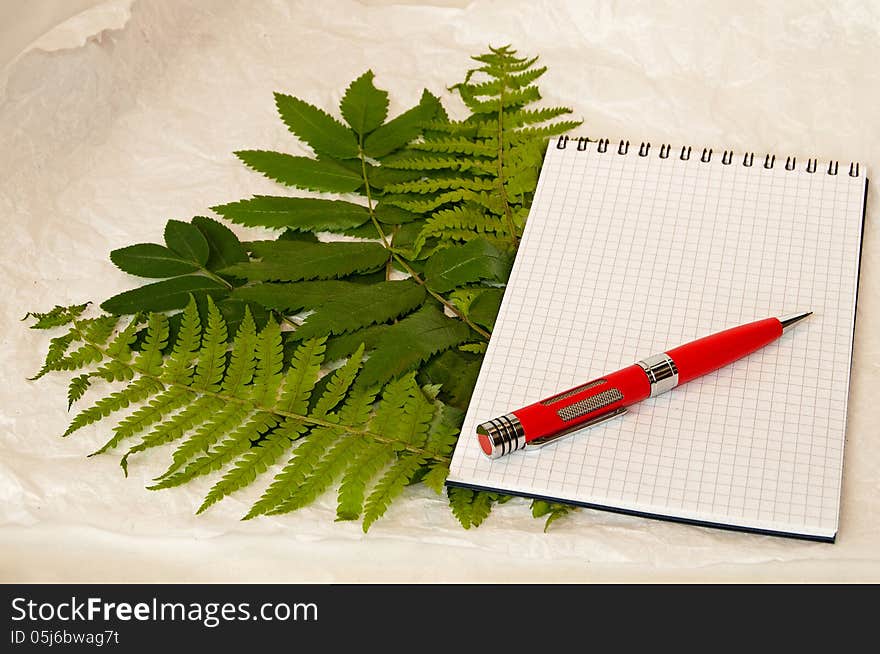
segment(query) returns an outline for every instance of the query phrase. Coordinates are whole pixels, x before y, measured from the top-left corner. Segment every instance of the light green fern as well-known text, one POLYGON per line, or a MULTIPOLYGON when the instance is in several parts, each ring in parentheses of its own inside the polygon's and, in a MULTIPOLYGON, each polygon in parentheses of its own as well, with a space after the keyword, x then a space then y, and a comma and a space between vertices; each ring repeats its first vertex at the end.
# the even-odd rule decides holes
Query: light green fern
MULTIPOLYGON (((317 392, 325 353, 325 337, 301 341, 285 367, 280 327, 273 320, 258 331, 248 310, 231 344, 221 312, 209 298, 206 325, 202 326, 194 299, 185 308, 177 337, 167 354, 168 318, 162 313, 149 313, 143 348, 133 355, 130 347, 140 316, 121 326, 117 317, 80 318, 70 314, 65 351, 54 350, 44 366, 51 370, 93 370, 82 375, 127 380, 124 387, 101 398, 75 416, 65 436, 128 408, 135 408, 116 422, 113 437, 98 452, 128 446, 121 463, 126 470, 132 456, 158 446, 174 444, 170 465, 150 489, 172 488, 209 473, 222 472, 199 508, 198 513, 256 481, 283 458, 289 459, 245 518, 291 511, 308 504, 339 482, 339 519, 355 519, 363 515, 363 528, 367 531, 416 475, 433 475, 447 465, 454 440, 442 405, 420 387, 412 372, 382 387, 356 387, 365 349, 359 347, 345 364, 327 376, 327 383, 317 392), (77 354, 87 348, 88 356, 77 354)), ((81 374, 71 382, 78 390, 83 383, 81 374)))

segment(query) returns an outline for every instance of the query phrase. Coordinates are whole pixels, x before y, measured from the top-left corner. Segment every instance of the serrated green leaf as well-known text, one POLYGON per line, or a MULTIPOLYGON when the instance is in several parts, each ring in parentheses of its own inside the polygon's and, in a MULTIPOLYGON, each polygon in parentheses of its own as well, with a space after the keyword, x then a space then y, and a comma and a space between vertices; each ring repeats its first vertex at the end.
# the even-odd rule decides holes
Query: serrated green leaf
POLYGON ((330 159, 314 159, 307 157, 298 157, 283 153, 259 150, 243 150, 234 154, 249 167, 280 183, 308 190, 346 193, 356 191, 363 183, 362 175, 344 166, 341 162, 330 159))
POLYGON ((454 246, 440 250, 429 259, 425 269, 425 277, 429 287, 438 292, 443 293, 463 285, 483 280, 488 280, 500 282, 506 281, 510 271, 511 258, 484 238, 476 238, 461 246, 454 246))
POLYGON ((31 329, 37 329, 44 330, 68 324, 81 315, 89 303, 65 306, 57 305, 47 312, 30 312, 26 313, 22 320, 32 317, 36 318, 36 323, 30 326, 31 329))
POLYGON ((437 114, 440 103, 439 99, 424 89, 419 104, 384 124, 380 126, 364 140, 364 151, 369 157, 380 158, 402 147, 414 139, 420 134, 422 124, 430 120, 437 114))
POLYGON ((463 410, 467 409, 476 381, 480 368, 482 358, 476 355, 450 349, 433 358, 421 369, 419 379, 421 383, 441 384, 440 396, 442 400, 448 404, 463 410))
POLYGON ((435 354, 460 344, 471 337, 471 331, 462 321, 446 317, 442 311, 431 305, 427 305, 421 309, 382 331, 376 340, 375 348, 366 362, 358 379, 358 385, 369 386, 381 384, 394 377, 414 368, 435 354))
POLYGON ((322 153, 339 158, 356 158, 358 154, 358 145, 353 133, 342 124, 323 110, 295 97, 277 92, 274 95, 277 108, 282 120, 293 133, 311 146, 316 153, 322 153))
POLYGON ((187 275, 149 284, 114 296, 101 304, 101 308, 108 312, 116 314, 131 314, 143 311, 168 311, 185 308, 190 295, 210 295, 214 297, 225 296, 228 292, 227 287, 220 282, 204 276, 194 275, 187 275))
POLYGON ((208 270, 215 271, 240 262, 248 260, 247 254, 239 239, 229 228, 215 220, 204 216, 197 216, 192 219, 192 224, 196 226, 207 241, 209 248, 209 254, 206 264, 208 270))
POLYGON ((167 278, 194 272, 200 269, 201 265, 197 261, 188 260, 170 249, 161 245, 149 243, 141 243, 114 250, 110 254, 110 259, 120 270, 137 276, 151 278, 167 278))
POLYGON ((359 226, 369 221, 370 217, 367 208, 353 203, 335 200, 273 196, 256 196, 250 199, 213 207, 214 211, 236 223, 248 226, 260 226, 272 228, 287 228, 300 231, 329 231, 336 232, 359 226))
POLYGON ((397 225, 410 223, 420 219, 420 215, 405 210, 398 207, 380 202, 375 208, 374 212, 378 221, 384 224, 397 225))
POLYGON ((402 492, 423 461, 418 455, 408 454, 399 458, 380 479, 368 497, 364 505, 364 512, 363 531, 367 532, 374 522, 384 514, 393 499, 402 492))
POLYGON ((388 103, 388 93, 378 89, 373 84, 374 73, 368 70, 349 85, 340 103, 340 110, 345 120, 362 138, 383 124, 387 115, 388 103))
POLYGON ((490 330, 494 328, 495 321, 504 295, 504 290, 500 288, 490 288, 482 291, 471 303, 467 311, 468 318, 477 324, 490 330))
POLYGON ((183 258, 195 262, 201 267, 207 263, 209 252, 208 242, 196 226, 192 224, 177 220, 169 220, 166 224, 164 235, 165 241, 168 248, 183 258))
POLYGON ((360 285, 349 281, 328 280, 324 281, 308 281, 292 283, 284 282, 264 282, 238 288, 232 292, 233 298, 253 302, 268 308, 291 313, 297 313, 304 309, 314 309, 328 298, 341 295, 351 291, 353 287, 360 285))
POLYGON ((223 269, 223 273, 253 281, 294 281, 318 279, 326 279, 375 270, 385 265, 389 256, 388 251, 377 243, 357 242, 308 243, 288 241, 272 241, 268 242, 253 242, 251 246, 255 254, 264 260, 239 264, 223 269))
POLYGON ((304 339, 326 334, 338 335, 374 324, 387 322, 406 314, 421 305, 425 297, 424 288, 409 280, 379 282, 371 285, 353 284, 343 289, 342 293, 326 297, 295 332, 295 338, 304 339))

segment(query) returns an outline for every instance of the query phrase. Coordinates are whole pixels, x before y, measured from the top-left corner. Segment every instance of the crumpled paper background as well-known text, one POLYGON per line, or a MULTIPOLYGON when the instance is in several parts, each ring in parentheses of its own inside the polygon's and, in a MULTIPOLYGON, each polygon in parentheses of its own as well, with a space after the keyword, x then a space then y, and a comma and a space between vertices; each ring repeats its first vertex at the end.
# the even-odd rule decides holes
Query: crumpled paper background
POLYGON ((857 2, 717 3, 685 7, 673 2, 620 3, 536 1, 394 5, 384 2, 203 1, 117 0, 68 21, 0 73, 0 207, 5 253, 0 262, 4 284, 0 339, 0 580, 218 581, 880 580, 880 445, 878 441, 880 364, 876 192, 871 190, 865 232, 838 542, 830 545, 709 529, 587 510, 557 522, 546 536, 522 499, 499 506, 479 530, 462 531, 439 496, 424 488, 411 489, 365 537, 358 524, 334 523, 333 497, 291 515, 242 523, 237 520, 260 491, 260 483, 196 517, 192 514, 211 481, 154 494, 143 486, 162 469, 167 450, 133 459, 128 480, 110 456, 86 460, 84 455, 105 440, 108 424, 60 440, 67 421, 64 376, 25 381, 38 369, 48 340, 19 321, 26 311, 87 300, 100 301, 136 282, 111 266, 108 251, 134 242, 159 241, 165 220, 207 213, 206 207, 280 189, 234 160, 233 149, 256 148, 303 151, 275 115, 271 91, 287 91, 325 108, 335 107, 347 83, 371 66, 378 85, 391 91, 392 114, 414 104, 424 86, 441 95, 454 115, 464 113, 445 87, 461 79, 472 55, 492 44, 510 43, 550 66, 541 86, 548 103, 572 105, 589 136, 789 155, 861 161, 872 172, 880 169, 880 72, 880 6, 857 2))

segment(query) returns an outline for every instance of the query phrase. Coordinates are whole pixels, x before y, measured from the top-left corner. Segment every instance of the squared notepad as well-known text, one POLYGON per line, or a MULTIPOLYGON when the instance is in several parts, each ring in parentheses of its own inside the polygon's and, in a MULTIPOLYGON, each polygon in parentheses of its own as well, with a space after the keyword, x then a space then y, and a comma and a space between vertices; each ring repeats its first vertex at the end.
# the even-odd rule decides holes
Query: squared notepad
POLYGON ((453 458, 447 483, 709 525, 832 541, 837 532, 855 310, 867 180, 865 170, 854 163, 821 162, 675 148, 563 139, 550 142, 530 215, 453 458), (627 414, 533 452, 517 452, 493 461, 483 455, 474 433, 479 423, 710 333, 752 321, 809 309, 813 315, 770 345, 737 362, 666 393, 631 406, 627 414))

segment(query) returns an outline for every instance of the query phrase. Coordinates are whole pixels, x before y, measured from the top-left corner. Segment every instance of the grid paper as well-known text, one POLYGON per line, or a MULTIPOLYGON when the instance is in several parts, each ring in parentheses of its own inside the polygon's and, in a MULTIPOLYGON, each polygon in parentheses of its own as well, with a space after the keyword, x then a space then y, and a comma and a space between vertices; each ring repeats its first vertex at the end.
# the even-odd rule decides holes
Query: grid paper
POLYGON ((572 142, 562 150, 552 141, 548 150, 533 206, 452 461, 449 483, 697 522, 832 540, 837 527, 866 175, 849 176, 849 167, 841 164, 837 175, 828 175, 828 163, 809 174, 802 163, 789 172, 779 161, 769 170, 757 156, 748 168, 740 157, 725 165, 717 154, 705 163, 696 152, 683 161, 674 148, 668 159, 609 148, 603 154, 592 141, 580 152, 572 142), (734 364, 661 395, 630 406, 628 414, 533 452, 517 452, 493 461, 482 454, 474 432, 479 423, 702 336, 747 322, 807 310, 815 313, 777 341, 734 364))

